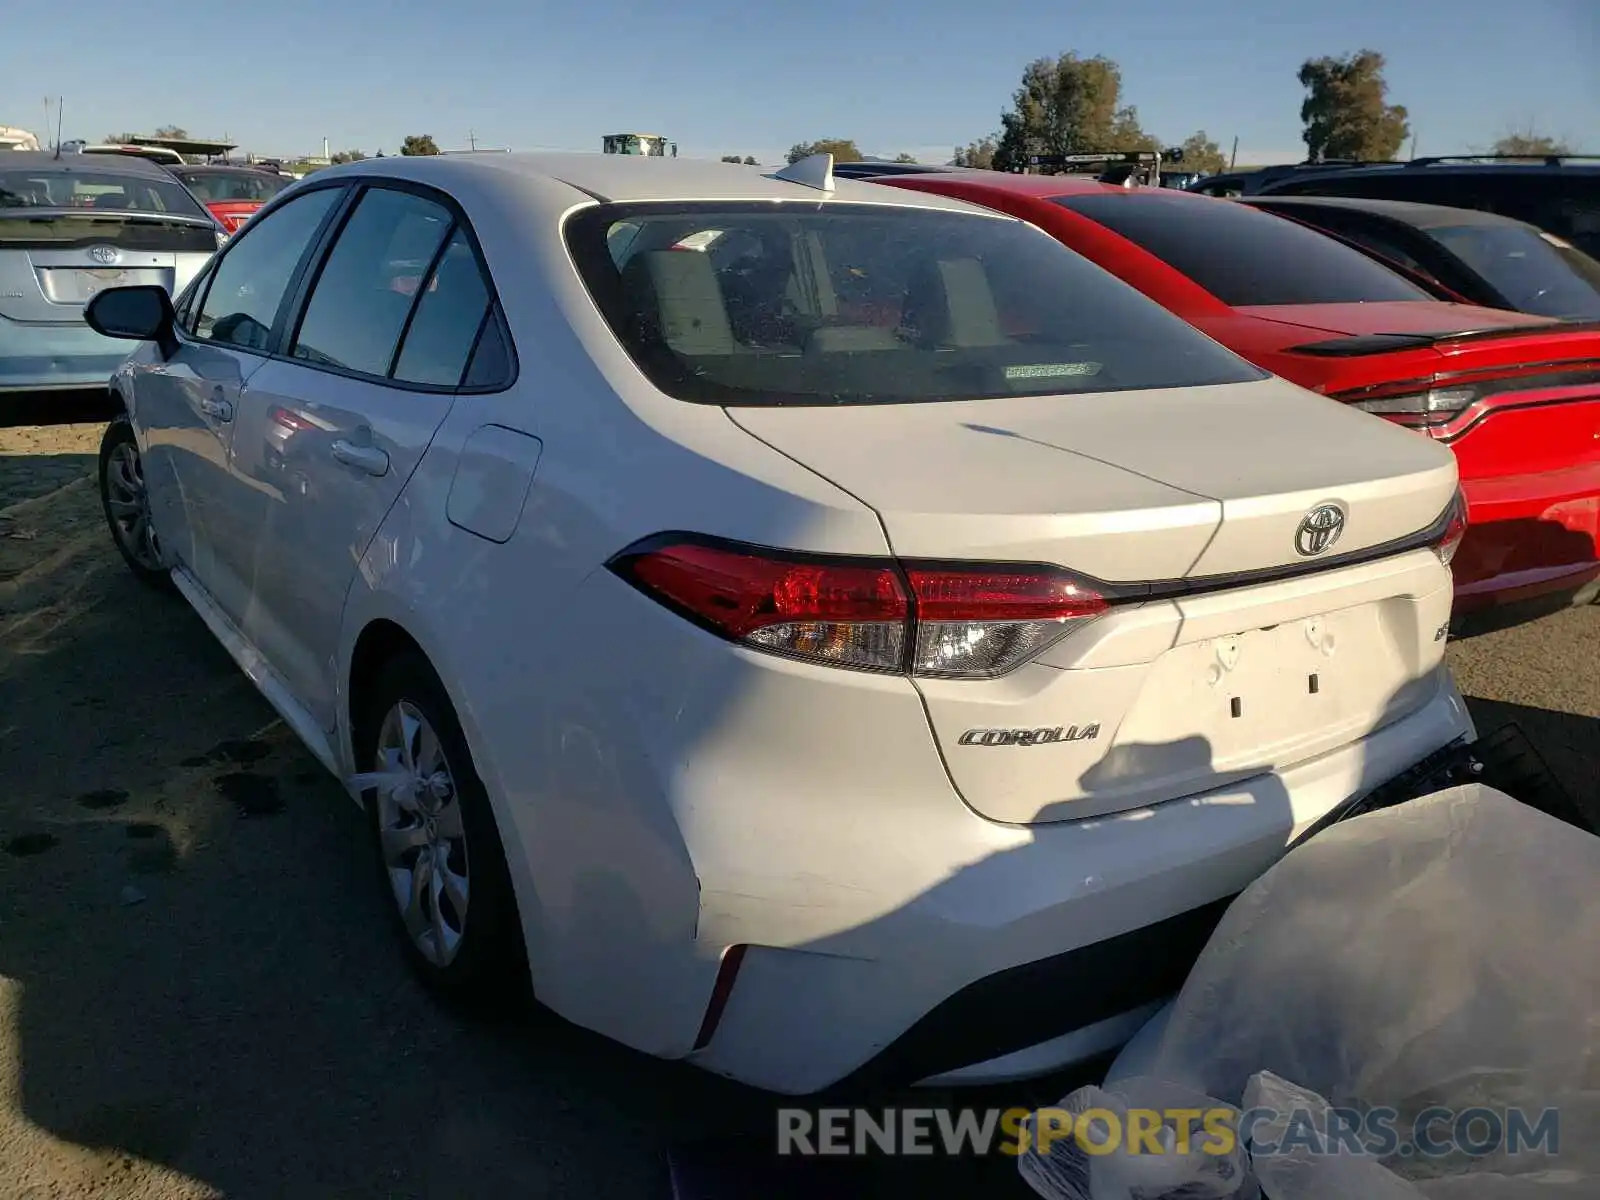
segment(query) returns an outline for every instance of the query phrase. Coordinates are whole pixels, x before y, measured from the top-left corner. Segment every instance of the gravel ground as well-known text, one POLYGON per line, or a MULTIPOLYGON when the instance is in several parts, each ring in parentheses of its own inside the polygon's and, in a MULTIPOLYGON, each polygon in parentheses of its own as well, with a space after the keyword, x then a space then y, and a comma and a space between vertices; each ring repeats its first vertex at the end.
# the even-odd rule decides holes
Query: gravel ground
MULTIPOLYGON (((687 1068, 646 1059, 546 1016, 475 1029, 440 1013, 415 986, 387 938, 355 808, 302 751, 181 601, 142 589, 123 570, 105 535, 90 480, 101 423, 0 427, 0 970, 0 1197, 103 1198, 485 1196, 662 1197, 664 1147, 675 1138, 771 1127, 768 1099, 687 1068)), ((1592 797, 1600 788, 1600 606, 1455 644, 1449 653, 1484 730, 1514 719, 1530 734, 1569 788, 1592 797)), ((937 1187, 896 1174, 876 1194, 996 1196, 1021 1190, 955 1178, 945 1166, 937 1187)), ((1050 1101, 1076 1082, 1057 1079, 970 1103, 1050 1101)))

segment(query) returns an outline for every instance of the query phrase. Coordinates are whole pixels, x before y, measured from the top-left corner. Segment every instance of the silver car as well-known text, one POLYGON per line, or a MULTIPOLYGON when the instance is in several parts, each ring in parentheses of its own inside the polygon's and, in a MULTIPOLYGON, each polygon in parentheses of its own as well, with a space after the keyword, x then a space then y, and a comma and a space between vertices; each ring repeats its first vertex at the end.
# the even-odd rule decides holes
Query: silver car
POLYGON ((173 175, 154 163, 128 156, 55 155, 39 152, 9 152, 0 159, 0 393, 104 386, 127 352, 127 344, 94 333, 83 320, 84 304, 102 289, 152 283, 176 294, 193 278, 227 237, 215 220, 173 175))

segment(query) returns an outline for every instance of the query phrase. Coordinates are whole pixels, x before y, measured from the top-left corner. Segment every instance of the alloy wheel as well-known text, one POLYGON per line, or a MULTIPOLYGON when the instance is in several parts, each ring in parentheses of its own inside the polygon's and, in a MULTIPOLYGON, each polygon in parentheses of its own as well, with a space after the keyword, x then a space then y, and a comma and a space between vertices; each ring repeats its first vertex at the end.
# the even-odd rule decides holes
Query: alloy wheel
POLYGON ((106 502, 114 532, 124 552, 141 567, 153 571, 161 570, 161 553, 151 517, 149 496, 137 447, 129 442, 123 442, 112 449, 108 459, 105 478, 106 502))
POLYGON ((438 735, 419 708, 402 700, 390 708, 379 730, 373 771, 385 781, 377 788, 376 823, 381 853, 393 896, 411 940, 426 961, 439 968, 447 967, 457 955, 465 932, 470 888, 468 853, 457 788, 438 735))

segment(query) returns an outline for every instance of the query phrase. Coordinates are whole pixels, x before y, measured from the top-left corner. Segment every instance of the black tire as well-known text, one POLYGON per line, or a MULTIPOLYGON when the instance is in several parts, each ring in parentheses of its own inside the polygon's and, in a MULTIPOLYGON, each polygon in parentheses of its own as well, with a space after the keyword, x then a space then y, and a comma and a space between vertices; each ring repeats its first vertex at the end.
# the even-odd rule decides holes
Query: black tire
POLYGON ((127 535, 113 514, 108 474, 112 467, 113 459, 124 447, 130 448, 136 460, 139 454, 137 442, 128 415, 120 412, 108 425, 99 449, 97 478, 102 511, 114 544, 127 567, 137 580, 154 589, 170 591, 173 587, 169 571, 140 561, 129 548, 127 535))
POLYGON ((359 772, 375 769, 378 740, 386 715, 404 701, 421 713, 437 736, 453 781, 467 852, 469 891, 459 946, 452 960, 442 967, 424 955, 408 929, 385 862, 380 835, 380 813, 375 790, 364 795, 373 862, 384 905, 411 968, 429 990, 452 1009, 475 1016, 504 1015, 526 1008, 531 1000, 523 936, 504 850, 493 813, 449 698, 429 663, 419 654, 406 652, 388 661, 358 699, 352 740, 359 772))

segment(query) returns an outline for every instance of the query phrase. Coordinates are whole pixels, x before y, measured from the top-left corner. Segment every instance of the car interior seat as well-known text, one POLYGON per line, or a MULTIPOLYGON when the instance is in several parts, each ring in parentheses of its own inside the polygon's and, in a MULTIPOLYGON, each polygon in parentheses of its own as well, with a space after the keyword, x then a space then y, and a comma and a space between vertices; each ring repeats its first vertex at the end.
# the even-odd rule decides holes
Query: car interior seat
POLYGON ((738 348, 721 288, 713 263, 702 253, 692 251, 656 250, 633 254, 621 273, 622 288, 643 325, 636 332, 644 341, 664 344, 676 353, 695 356, 732 355, 738 348))
POLYGON ((901 319, 902 334, 915 344, 927 349, 998 347, 1011 343, 1003 330, 996 302, 981 261, 971 258, 925 262, 921 264, 907 288, 901 319))

